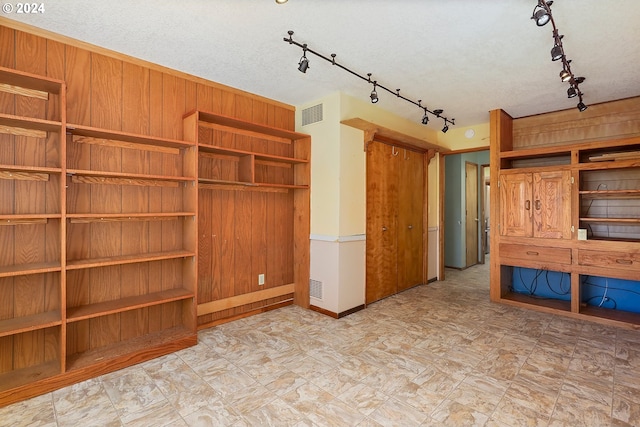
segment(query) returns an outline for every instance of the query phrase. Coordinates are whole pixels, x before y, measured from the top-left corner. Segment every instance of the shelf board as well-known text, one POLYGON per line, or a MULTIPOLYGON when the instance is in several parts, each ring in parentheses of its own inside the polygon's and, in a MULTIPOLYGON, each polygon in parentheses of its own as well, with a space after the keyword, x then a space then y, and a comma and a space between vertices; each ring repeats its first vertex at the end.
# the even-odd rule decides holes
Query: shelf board
POLYGON ((631 199, 640 198, 640 189, 630 189, 628 190, 583 190, 579 191, 580 196, 584 198, 593 199, 631 199))
POLYGON ((7 84, 24 88, 46 92, 54 94, 59 94, 65 82, 61 80, 54 79, 3 67, 0 67, 0 81, 7 84))
POLYGON ((582 217, 578 219, 583 222, 594 223, 599 223, 620 224, 640 224, 640 218, 604 218, 586 217, 582 217))
POLYGON ((37 263, 16 265, 4 266, 0 266, 0 278, 7 277, 12 277, 25 275, 44 274, 42 273, 60 272, 62 269, 59 261, 48 263, 37 263))
POLYGON ((309 186, 307 185, 284 184, 260 183, 256 183, 255 185, 259 187, 279 188, 292 189, 309 189, 309 186))
POLYGON ((153 253, 128 255, 78 260, 68 260, 66 268, 68 270, 73 270, 93 268, 117 265, 130 264, 166 260, 195 256, 194 252, 183 250, 180 251, 159 252, 153 253))
POLYGON ((528 306, 532 305, 560 311, 571 311, 571 302, 563 300, 547 298, 540 298, 532 296, 511 292, 502 296, 502 300, 510 301, 523 304, 523 306, 528 306))
POLYGON ((30 166, 8 165, 4 164, 0 164, 0 171, 22 173, 28 173, 39 174, 62 174, 62 168, 46 167, 30 166))
POLYGON ((67 174, 73 176, 78 176, 98 178, 118 178, 134 180, 157 181, 187 182, 195 180, 195 177, 172 176, 164 175, 140 174, 116 172, 83 170, 77 169, 67 169, 67 174))
POLYGON ((199 144, 199 151, 214 154, 234 156, 235 157, 252 156, 259 161, 293 164, 300 164, 309 163, 310 160, 266 154, 247 151, 204 144, 199 144))
POLYGON ((219 114, 197 110, 182 116, 187 117, 194 114, 198 114, 198 122, 202 122, 215 125, 221 126, 221 130, 225 130, 234 133, 247 135, 262 139, 267 139, 264 137, 274 137, 292 140, 304 139, 310 137, 308 135, 269 126, 246 121, 219 114))
POLYGON ((48 312, 2 320, 0 320, 0 337, 22 333, 37 330, 61 325, 61 314, 59 310, 48 312))
POLYGON ((49 219, 59 219, 63 216, 60 214, 27 214, 23 215, 15 214, 9 215, 0 215, 0 225, 9 226, 13 225, 17 225, 47 223, 49 219))
POLYGON ((60 361, 57 359, 41 364, 26 368, 9 371, 0 374, 0 392, 10 390, 30 384, 34 384, 40 380, 60 374, 60 361))
POLYGON ((62 127, 62 123, 54 121, 14 115, 0 113, 0 132, 10 134, 37 137, 41 138, 46 137, 46 132, 61 132, 62 127))
MULTIPOLYGON (((107 140, 106 144, 110 143, 107 141, 115 141, 112 145, 122 145, 117 142, 125 142, 133 144, 174 148, 180 149, 193 147, 194 143, 184 141, 144 135, 130 133, 118 131, 107 130, 73 124, 67 124, 67 132, 73 135, 107 140)), ((130 146, 127 148, 140 149, 140 147, 130 146)))
POLYGON ((196 340, 196 333, 185 327, 175 327, 167 330, 152 333, 135 338, 110 345, 89 350, 79 354, 69 355, 67 358, 67 371, 71 371, 86 368, 99 363, 107 363, 116 359, 123 358, 127 359, 126 366, 183 348, 179 341, 192 340, 196 340), (174 348, 178 342, 177 348, 174 348))
POLYGON ((194 293, 185 289, 173 289, 144 295, 128 297, 115 300, 75 307, 67 307, 67 322, 74 322, 88 319, 142 308, 191 298, 194 298, 194 293))
POLYGON ((66 217, 73 223, 109 222, 145 221, 153 221, 172 220, 187 217, 195 216, 195 212, 170 212, 162 213, 156 212, 154 213, 110 213, 106 214, 102 213, 93 214, 89 213, 85 214, 67 214, 66 217))
POLYGON ((579 312, 586 315, 619 322, 623 322, 625 324, 629 324, 640 325, 640 313, 636 313, 627 311, 610 309, 589 305, 582 305, 579 312))

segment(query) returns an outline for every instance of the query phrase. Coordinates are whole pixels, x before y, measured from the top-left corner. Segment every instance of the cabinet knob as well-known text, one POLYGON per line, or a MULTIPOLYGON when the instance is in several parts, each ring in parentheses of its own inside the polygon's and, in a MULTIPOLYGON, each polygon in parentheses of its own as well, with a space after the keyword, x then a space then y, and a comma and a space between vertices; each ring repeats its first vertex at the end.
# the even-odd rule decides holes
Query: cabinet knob
POLYGON ((383 233, 385 231, 387 231, 387 227, 383 226, 382 229, 383 233))
POLYGON ((414 226, 410 225, 409 224, 408 229, 412 229, 413 227, 414 226))

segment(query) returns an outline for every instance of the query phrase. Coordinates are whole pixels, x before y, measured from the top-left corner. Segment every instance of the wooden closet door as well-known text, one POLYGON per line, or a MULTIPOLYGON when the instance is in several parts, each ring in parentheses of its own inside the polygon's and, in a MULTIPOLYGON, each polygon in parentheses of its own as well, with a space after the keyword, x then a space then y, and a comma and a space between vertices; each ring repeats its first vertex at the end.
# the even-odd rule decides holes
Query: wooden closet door
POLYGON ((423 217, 424 195, 424 154, 403 149, 399 155, 403 158, 399 160, 398 177, 398 279, 398 292, 423 283, 423 217))
POLYGON ((366 200, 367 204, 366 251, 366 303, 368 304, 396 293, 397 289, 397 231, 398 181, 397 169, 402 150, 394 149, 391 146, 376 142, 368 143, 367 164, 367 185, 366 200))

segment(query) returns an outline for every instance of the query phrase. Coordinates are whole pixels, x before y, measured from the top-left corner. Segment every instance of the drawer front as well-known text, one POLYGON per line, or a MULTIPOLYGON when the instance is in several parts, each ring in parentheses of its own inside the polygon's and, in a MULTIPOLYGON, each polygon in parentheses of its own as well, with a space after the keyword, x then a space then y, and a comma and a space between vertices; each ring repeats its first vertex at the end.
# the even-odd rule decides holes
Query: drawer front
POLYGON ((500 243, 499 249, 501 258, 508 258, 542 262, 547 262, 559 264, 571 264, 571 249, 567 248, 542 247, 516 244, 500 243))
POLYGON ((599 251, 587 250, 578 250, 578 262, 580 265, 601 267, 629 270, 636 270, 640 272, 640 254, 636 253, 599 251))

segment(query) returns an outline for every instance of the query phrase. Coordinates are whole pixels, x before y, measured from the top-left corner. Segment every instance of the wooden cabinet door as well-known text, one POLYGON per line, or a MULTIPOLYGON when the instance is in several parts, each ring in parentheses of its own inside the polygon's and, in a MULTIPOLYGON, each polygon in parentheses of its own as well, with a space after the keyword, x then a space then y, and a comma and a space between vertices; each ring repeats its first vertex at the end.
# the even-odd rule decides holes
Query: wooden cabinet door
POLYGON ((397 234, 398 176, 397 172, 398 162, 398 156, 394 156, 392 147, 381 143, 373 142, 368 144, 366 201, 367 205, 366 240, 366 302, 367 304, 397 293, 397 234))
POLYGON ((551 171, 549 172, 541 172, 533 174, 533 198, 532 202, 533 218, 533 237, 556 238, 571 239, 571 176, 570 171, 551 171))
POLYGON ((398 177, 398 275, 398 292, 423 283, 423 242, 424 238, 423 221, 424 191, 424 154, 402 149, 399 156, 403 158, 399 160, 398 177))
POLYGON ((517 174, 506 174, 500 175, 500 202, 499 206, 500 212, 500 235, 504 236, 527 237, 532 237, 532 175, 529 173, 521 173, 517 174))

